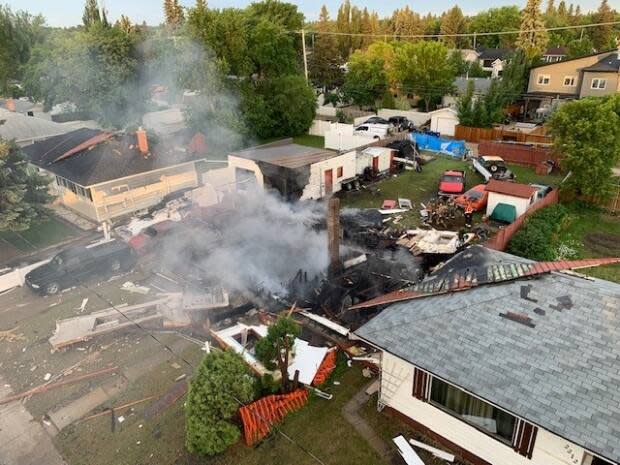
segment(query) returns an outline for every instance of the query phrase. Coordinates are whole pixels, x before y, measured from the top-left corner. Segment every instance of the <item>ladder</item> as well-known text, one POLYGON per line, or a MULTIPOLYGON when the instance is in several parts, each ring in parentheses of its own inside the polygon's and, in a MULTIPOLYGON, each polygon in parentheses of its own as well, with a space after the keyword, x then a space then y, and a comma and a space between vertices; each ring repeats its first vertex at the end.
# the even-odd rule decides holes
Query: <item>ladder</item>
POLYGON ((382 360, 380 384, 377 409, 380 413, 398 390, 408 375, 409 371, 405 366, 401 365, 397 368, 398 363, 393 363, 390 369, 382 360))

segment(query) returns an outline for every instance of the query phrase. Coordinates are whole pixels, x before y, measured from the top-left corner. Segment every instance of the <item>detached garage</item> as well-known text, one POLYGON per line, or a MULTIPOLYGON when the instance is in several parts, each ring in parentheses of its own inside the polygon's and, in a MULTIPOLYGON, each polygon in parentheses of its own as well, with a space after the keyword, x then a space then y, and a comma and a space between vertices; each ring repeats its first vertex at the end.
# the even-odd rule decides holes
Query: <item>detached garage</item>
POLYGON ((429 113, 431 117, 431 131, 438 132, 442 136, 449 136, 453 137, 455 134, 455 128, 459 123, 457 112, 450 108, 442 108, 429 113))
POLYGON ((518 217, 525 213, 536 200, 537 190, 535 187, 529 185, 503 181, 491 180, 487 185, 485 190, 489 193, 486 214, 495 220, 511 223, 518 217))

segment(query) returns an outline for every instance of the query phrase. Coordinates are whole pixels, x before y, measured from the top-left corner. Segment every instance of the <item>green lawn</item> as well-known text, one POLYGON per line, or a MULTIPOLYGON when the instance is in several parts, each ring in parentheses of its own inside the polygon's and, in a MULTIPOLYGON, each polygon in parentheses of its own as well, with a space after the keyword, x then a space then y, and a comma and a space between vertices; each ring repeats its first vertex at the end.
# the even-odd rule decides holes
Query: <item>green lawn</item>
POLYGON ((324 137, 320 136, 316 136, 305 134, 307 135, 302 135, 293 137, 293 141, 298 144, 318 148, 324 148, 324 137))
POLYGON ((76 230, 65 223, 51 216, 44 221, 33 223, 29 230, 17 232, 11 231, 4 231, 0 232, 0 238, 9 243, 20 251, 26 253, 35 251, 55 244, 67 240, 76 235, 76 230))
MULTIPOLYGON (((620 257, 620 217, 607 214, 603 211, 578 202, 567 203, 570 213, 570 220, 560 234, 561 241, 577 251, 577 258, 612 257, 620 257)), ((615 282, 620 283, 620 265, 613 265, 582 270, 585 274, 615 282)))

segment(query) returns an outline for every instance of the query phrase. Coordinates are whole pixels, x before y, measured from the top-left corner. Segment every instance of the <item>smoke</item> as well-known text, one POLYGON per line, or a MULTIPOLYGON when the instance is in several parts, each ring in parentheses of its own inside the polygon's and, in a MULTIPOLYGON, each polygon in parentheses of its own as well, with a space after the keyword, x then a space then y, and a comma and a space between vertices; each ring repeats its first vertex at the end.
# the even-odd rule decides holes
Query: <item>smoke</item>
POLYGON ((245 195, 237 195, 235 208, 214 216, 207 222, 201 223, 167 237, 162 247, 162 264, 171 269, 197 272, 205 280, 221 285, 229 290, 253 295, 261 291, 283 296, 287 295, 287 286, 301 268, 311 277, 326 271, 328 263, 326 230, 316 228, 325 218, 325 206, 318 203, 286 203, 275 195, 263 192, 252 192, 245 195))

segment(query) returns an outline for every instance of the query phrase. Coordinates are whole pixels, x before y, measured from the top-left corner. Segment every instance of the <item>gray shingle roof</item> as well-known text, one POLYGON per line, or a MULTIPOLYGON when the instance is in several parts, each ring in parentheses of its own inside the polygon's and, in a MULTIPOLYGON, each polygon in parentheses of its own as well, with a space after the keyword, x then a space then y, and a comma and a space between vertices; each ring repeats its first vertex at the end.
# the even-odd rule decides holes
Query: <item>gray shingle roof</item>
POLYGON ((612 461, 620 462, 620 285, 599 280, 591 280, 559 273, 551 273, 537 278, 475 288, 391 305, 355 333, 362 338, 533 423, 612 461), (510 311, 526 314, 535 326, 530 327, 498 315, 510 311))
POLYGON ((595 64, 590 66, 583 69, 584 71, 601 72, 620 72, 620 58, 617 51, 606 56, 601 59, 595 64))

